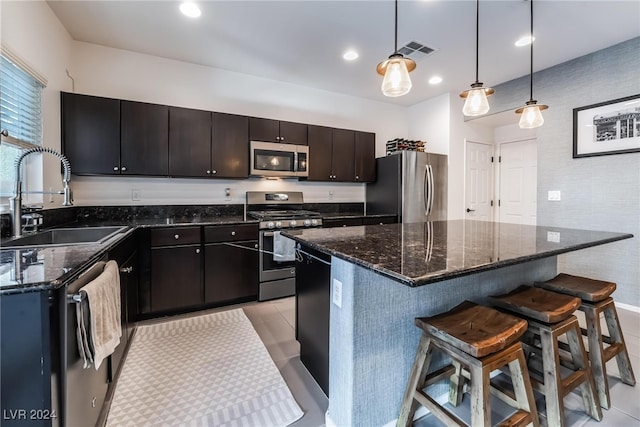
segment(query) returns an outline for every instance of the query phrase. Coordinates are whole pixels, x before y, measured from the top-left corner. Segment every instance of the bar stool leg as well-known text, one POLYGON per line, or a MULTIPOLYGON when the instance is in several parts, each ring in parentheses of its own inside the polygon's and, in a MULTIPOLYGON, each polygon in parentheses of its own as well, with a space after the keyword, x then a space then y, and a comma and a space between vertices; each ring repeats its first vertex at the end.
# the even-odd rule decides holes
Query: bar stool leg
POLYGON ((454 360, 451 362, 455 369, 455 373, 450 377, 449 401, 451 405, 455 406, 459 406, 462 400, 463 396, 463 388, 465 379, 462 374, 462 367, 460 363, 454 360))
POLYGON ((606 360, 603 353, 602 332, 599 316, 597 308, 583 303, 581 308, 585 315, 587 326, 587 332, 589 352, 589 357, 594 379, 600 402, 600 405, 606 409, 610 408, 610 399, 608 383, 605 367, 606 360))
POLYGON ((471 420, 472 426, 491 426, 490 394, 489 371, 480 364, 474 364, 469 367, 471 376, 471 420))
POLYGON ((532 418, 532 422, 531 425, 535 426, 539 425, 537 410, 533 393, 529 380, 529 375, 524 352, 520 347, 517 360, 511 361, 508 365, 516 399, 516 406, 520 409, 530 413, 532 418))
POLYGON ((620 326, 620 324, 615 307, 613 302, 605 308, 604 313, 610 337, 612 338, 614 343, 621 345, 622 349, 616 354, 616 358, 622 382, 629 385, 634 386, 636 382, 632 367, 630 362, 626 345, 620 326))
POLYGON ((417 409, 418 403, 414 398, 414 393, 418 386, 424 384, 428 370, 433 350, 431 345, 431 340, 424 332, 421 337, 416 356, 411 372, 406 390, 404 395, 400 412, 396 425, 396 427, 407 427, 412 424, 415 413, 417 409))
POLYGON ((593 376, 591 372, 586 352, 582 343, 582 334, 579 326, 576 322, 574 326, 566 332, 568 342, 574 366, 578 369, 586 373, 587 381, 583 381, 580 385, 581 393, 584 405, 587 412, 590 416, 598 421, 602 420, 602 412, 599 400, 595 394, 596 388, 593 376))
POLYGON ((565 422, 563 398, 559 392, 562 382, 559 372, 560 361, 559 357, 558 342, 556 334, 546 329, 540 329, 540 336, 542 347, 542 353, 544 377, 544 383, 547 423, 550 426, 565 426, 565 422))

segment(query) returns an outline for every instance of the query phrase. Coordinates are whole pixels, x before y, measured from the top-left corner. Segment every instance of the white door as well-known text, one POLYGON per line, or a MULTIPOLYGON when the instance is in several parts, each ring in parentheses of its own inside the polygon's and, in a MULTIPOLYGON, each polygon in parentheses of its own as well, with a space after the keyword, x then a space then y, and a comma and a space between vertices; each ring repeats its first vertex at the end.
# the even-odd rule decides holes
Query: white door
POLYGON ((537 143, 535 139, 500 144, 500 159, 499 212, 500 222, 535 225, 537 210, 537 143))
POLYGON ((493 221, 492 209, 491 205, 493 189, 493 168, 491 160, 493 153, 493 145, 466 141, 466 146, 465 163, 466 167, 465 174, 465 219, 489 221, 493 221))

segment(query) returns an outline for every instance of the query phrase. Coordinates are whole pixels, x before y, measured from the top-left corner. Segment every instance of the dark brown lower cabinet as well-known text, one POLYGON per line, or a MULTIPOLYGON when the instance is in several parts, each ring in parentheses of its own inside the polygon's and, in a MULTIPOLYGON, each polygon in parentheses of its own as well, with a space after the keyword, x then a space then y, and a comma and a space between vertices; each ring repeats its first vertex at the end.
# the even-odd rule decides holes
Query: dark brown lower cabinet
POLYGON ((173 310, 202 304, 202 265, 201 246, 199 244, 186 246, 166 247, 155 247, 151 249, 151 311, 173 310))
POLYGON ((227 243, 205 244, 205 264, 204 269, 205 303, 218 303, 229 302, 237 300, 256 299, 257 297, 259 279, 258 275, 259 253, 257 249, 258 241, 256 240, 227 243))

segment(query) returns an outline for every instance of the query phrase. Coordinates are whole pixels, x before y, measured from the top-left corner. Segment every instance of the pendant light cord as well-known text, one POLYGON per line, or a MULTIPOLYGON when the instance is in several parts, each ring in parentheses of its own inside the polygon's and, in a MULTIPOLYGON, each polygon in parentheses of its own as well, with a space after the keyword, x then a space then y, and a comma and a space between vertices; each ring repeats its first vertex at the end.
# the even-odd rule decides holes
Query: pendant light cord
POLYGON ((398 54, 397 44, 398 46, 398 0, 395 0, 395 30, 394 49, 394 54, 398 54))
POLYGON ((533 101, 533 41, 534 43, 533 36, 533 0, 529 0, 530 2, 530 101, 533 101))
POLYGON ((479 0, 476 0, 476 74, 475 83, 479 83, 479 77, 478 73, 479 65, 479 0))

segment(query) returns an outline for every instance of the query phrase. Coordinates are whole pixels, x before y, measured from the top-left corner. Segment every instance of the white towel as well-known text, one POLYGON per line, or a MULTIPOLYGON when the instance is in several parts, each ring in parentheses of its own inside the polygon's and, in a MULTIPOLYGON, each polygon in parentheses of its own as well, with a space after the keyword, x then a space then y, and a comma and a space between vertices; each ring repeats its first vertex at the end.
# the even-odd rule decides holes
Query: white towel
POLYGON ((121 320, 120 280, 118 264, 114 261, 107 262, 103 271, 98 277, 80 289, 80 294, 85 294, 89 311, 87 316, 86 308, 83 303, 77 304, 76 309, 78 325, 77 331, 79 351, 84 360, 84 368, 92 364, 98 370, 103 360, 113 352, 119 343, 122 333, 121 320))
POLYGON ((295 241, 286 237, 281 235, 279 231, 275 231, 273 237, 273 260, 278 262, 295 261, 295 241))

